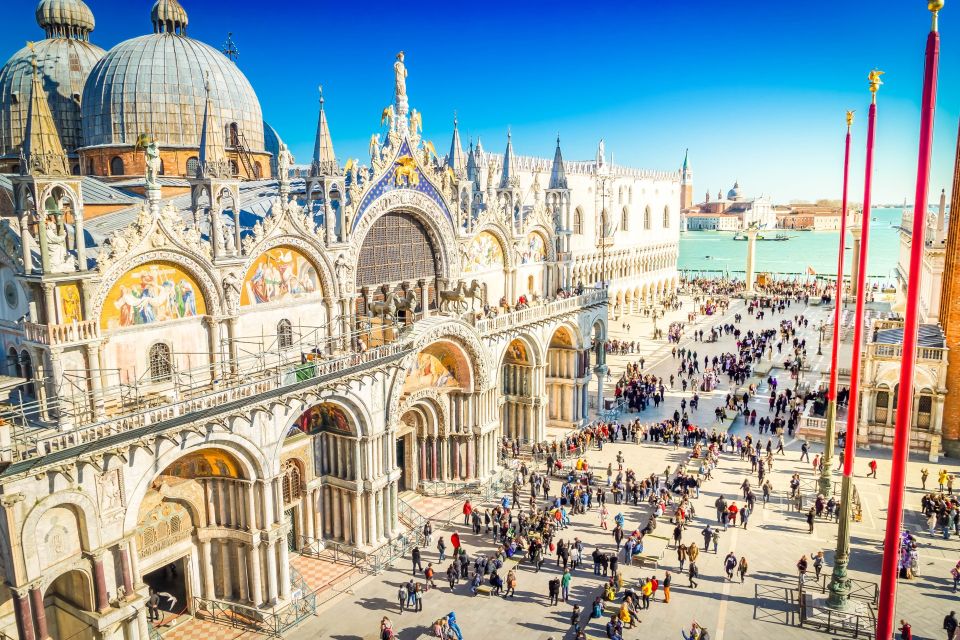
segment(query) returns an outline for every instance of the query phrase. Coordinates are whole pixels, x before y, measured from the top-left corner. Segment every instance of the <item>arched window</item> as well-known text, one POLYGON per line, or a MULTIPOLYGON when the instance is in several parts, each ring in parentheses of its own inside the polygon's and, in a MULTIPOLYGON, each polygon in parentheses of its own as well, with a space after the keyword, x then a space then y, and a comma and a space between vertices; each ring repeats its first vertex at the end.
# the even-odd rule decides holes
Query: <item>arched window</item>
POLYGON ((582 210, 578 207, 574 213, 573 226, 573 230, 572 230, 574 234, 582 234, 582 210))
POLYGON ((160 164, 159 175, 165 175, 165 167, 162 158, 160 160, 160 164))
POLYGON ((932 403, 933 399, 928 390, 923 390, 918 398, 917 405, 917 412, 916 425, 918 428, 929 429, 931 425, 932 403))
POLYGON ((627 207, 624 207, 622 211, 621 218, 621 230, 625 232, 629 231, 629 212, 627 207))
POLYGON ((123 160, 119 157, 113 157, 110 161, 110 174, 113 176, 120 176, 125 175, 124 171, 124 164, 123 160))
POLYGON ((81 169, 80 164, 74 164, 71 169, 71 171, 72 175, 77 176, 81 175, 81 169))
POLYGON ((290 321, 286 319, 281 319, 277 326, 278 343, 280 348, 283 349, 289 348, 293 346, 293 334, 292 325, 290 321))
POLYGON ((172 371, 172 363, 170 347, 165 343, 157 343, 150 347, 149 352, 149 369, 152 382, 163 382, 171 379, 172 371))
POLYGON ((255 179, 260 179, 262 176, 262 166, 260 162, 255 162, 254 165, 254 175, 255 179))
POLYGON ((236 176, 240 175, 239 174, 239 169, 238 165, 236 161, 231 159, 229 162, 230 169, 231 173, 231 175, 236 176))
POLYGON ((663 214, 663 228, 667 229, 670 228, 670 214, 669 207, 665 206, 663 214))
POLYGON ((238 125, 235 121, 228 126, 228 146, 237 147, 239 143, 239 130, 238 125))
POLYGON ((646 206, 644 213, 644 230, 651 230, 651 211, 649 206, 646 206))
POLYGON ((632 205, 633 203, 633 187, 631 186, 629 187, 628 196, 628 203, 632 205))
POLYGON ((889 413, 889 408, 890 396, 889 391, 882 387, 877 391, 875 401, 873 416, 873 423, 886 424, 889 413))
POLYGON ((298 500, 302 494, 301 483, 301 474, 298 465, 289 459, 284 465, 284 475, 282 481, 282 492, 284 507, 298 500))
POLYGON ((197 170, 199 166, 199 160, 196 156, 188 158, 186 165, 186 175, 191 176, 196 175, 197 170))

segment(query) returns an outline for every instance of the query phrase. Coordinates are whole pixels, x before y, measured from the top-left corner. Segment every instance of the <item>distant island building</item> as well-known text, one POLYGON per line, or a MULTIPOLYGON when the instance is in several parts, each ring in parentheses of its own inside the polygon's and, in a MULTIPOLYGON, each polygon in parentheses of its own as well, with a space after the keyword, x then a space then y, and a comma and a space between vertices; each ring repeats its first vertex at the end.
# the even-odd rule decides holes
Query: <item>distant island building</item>
POLYGON ((685 208, 684 215, 687 230, 701 230, 734 231, 754 224, 762 229, 774 229, 777 225, 777 216, 770 198, 762 195, 754 198, 745 197, 737 180, 725 196, 719 191, 715 199, 710 198, 709 192, 706 192, 704 202, 685 208))

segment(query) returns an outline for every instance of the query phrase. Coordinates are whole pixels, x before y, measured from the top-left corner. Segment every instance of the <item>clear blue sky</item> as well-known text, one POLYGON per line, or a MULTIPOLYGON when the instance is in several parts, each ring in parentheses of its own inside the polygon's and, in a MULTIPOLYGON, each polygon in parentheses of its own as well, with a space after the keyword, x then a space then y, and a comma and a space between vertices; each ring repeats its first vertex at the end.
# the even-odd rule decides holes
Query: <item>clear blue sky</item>
MULTIPOLYGON (((486 149, 501 151, 510 125, 517 153, 551 155, 556 134, 560 132, 566 159, 592 158, 601 136, 617 162, 656 169, 676 169, 689 146, 698 200, 707 188, 713 193, 739 179, 747 194, 767 193, 779 201, 800 198, 840 197, 844 109, 858 109, 851 199, 862 198, 862 158, 868 100, 866 74, 874 65, 886 71, 880 98, 875 202, 912 200, 915 176, 923 50, 930 19, 925 0, 882 0, 850 4, 824 0, 761 3, 742 0, 539 2, 326 2, 243 0, 181 0, 190 17, 189 35, 219 47, 231 30, 240 51, 239 65, 258 92, 265 118, 279 131, 300 162, 309 162, 316 121, 316 85, 322 84, 338 157, 363 157, 382 108, 392 101, 392 61, 397 50, 407 52, 409 102, 424 114, 425 134, 443 154, 448 147, 453 111, 458 111, 463 139, 482 137, 486 149)), ((948 3, 940 18, 943 37, 932 197, 950 183, 957 130, 960 66, 960 7, 948 3)), ((98 21, 92 40, 107 49, 124 39, 149 32, 151 0, 87 0, 98 21)), ((4 0, 0 36, 5 57, 41 34, 32 16, 36 0, 4 0)))

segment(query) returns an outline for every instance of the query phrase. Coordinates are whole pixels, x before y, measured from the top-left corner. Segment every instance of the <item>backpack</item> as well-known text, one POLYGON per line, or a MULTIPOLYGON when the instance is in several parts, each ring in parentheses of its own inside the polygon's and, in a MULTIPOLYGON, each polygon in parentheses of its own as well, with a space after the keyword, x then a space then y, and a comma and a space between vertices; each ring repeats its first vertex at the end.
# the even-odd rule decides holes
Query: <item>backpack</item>
POLYGON ((603 612, 601 604, 598 603, 594 605, 592 613, 592 618, 596 619, 602 617, 603 612))

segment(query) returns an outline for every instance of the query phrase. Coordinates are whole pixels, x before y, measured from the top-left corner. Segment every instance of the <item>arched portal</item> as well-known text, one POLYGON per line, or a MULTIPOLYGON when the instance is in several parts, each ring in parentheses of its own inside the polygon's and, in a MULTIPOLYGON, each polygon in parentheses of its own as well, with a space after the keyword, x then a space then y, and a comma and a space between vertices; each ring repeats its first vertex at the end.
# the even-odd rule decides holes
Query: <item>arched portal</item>
POLYGON ((442 338, 431 342, 407 362, 400 411, 400 418, 395 434, 395 463, 402 472, 400 490, 415 490, 427 482, 465 480, 475 477, 476 463, 476 445, 473 428, 478 396, 475 389, 474 372, 475 364, 460 343, 450 339, 442 338))
POLYGON ((542 381, 543 377, 542 368, 538 368, 531 344, 525 338, 516 338, 509 343, 502 358, 501 371, 501 391, 503 398, 501 409, 502 436, 523 443, 541 442, 545 436, 545 425, 542 414, 543 408, 539 395, 543 393, 542 381))
MULTIPOLYGON (((43 595, 44 614, 42 624, 46 626, 46 637, 59 638, 91 638, 95 637, 83 612, 91 615, 95 610, 92 580, 88 573, 77 569, 66 572, 54 579, 43 595)), ((45 633, 41 628, 40 633, 45 633)), ((40 616, 36 616, 39 622, 40 616)))
POLYGON ((550 341, 547 352, 546 389, 548 401, 546 418, 548 427, 568 429, 581 423, 584 417, 582 410, 588 372, 586 364, 590 358, 582 352, 574 331, 570 326, 560 326, 554 333, 550 341))

